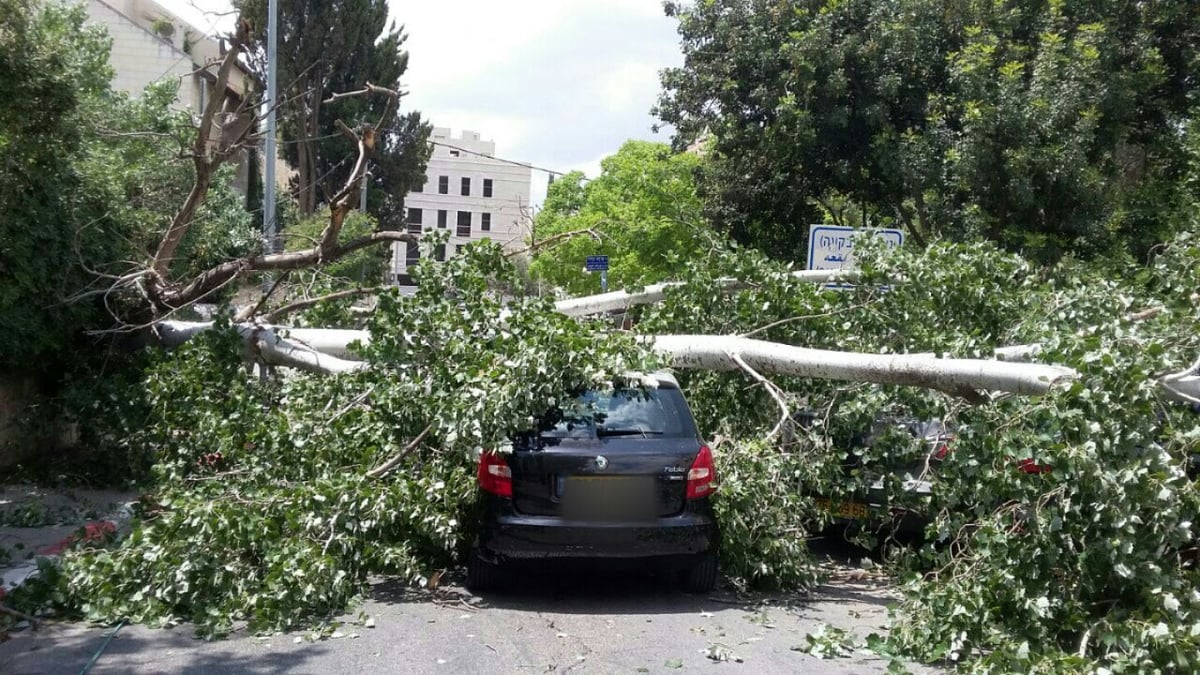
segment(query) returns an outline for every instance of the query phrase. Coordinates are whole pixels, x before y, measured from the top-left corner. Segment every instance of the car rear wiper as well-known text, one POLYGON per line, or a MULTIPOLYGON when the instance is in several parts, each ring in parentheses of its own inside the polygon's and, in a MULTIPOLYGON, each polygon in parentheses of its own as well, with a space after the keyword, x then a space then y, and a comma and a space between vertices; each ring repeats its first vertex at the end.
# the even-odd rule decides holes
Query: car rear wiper
POLYGON ((621 436, 640 435, 647 439, 651 435, 662 435, 663 431, 648 431, 640 428, 630 429, 609 429, 598 426, 596 432, 598 437, 621 436))

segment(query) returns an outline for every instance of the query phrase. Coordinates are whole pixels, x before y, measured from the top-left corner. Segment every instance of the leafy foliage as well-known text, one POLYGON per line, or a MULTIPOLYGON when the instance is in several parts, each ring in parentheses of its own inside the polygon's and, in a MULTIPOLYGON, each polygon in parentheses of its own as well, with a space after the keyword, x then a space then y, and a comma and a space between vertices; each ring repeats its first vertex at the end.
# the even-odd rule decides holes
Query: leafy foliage
POLYGON ((92 126, 92 105, 108 96, 107 41, 102 31, 85 27, 83 9, 17 0, 5 0, 0 6, 5 22, 0 34, 0 164, 0 246, 0 320, 6 327, 0 338, 0 364, 27 368, 37 359, 68 346, 78 325, 95 319, 97 306, 84 304, 66 306, 62 302, 90 281, 81 266, 119 259, 124 251, 119 230, 105 237, 95 222, 104 219, 106 203, 87 189, 87 177, 79 174, 79 166, 87 152, 84 130, 92 126))
POLYGON ((813 586, 822 577, 808 552, 806 536, 823 516, 814 507, 811 494, 804 494, 801 489, 812 472, 808 459, 802 452, 781 452, 766 442, 726 444, 719 448, 715 457, 719 470, 720 488, 715 504, 718 521, 721 525, 720 570, 736 584, 781 588, 803 588, 813 586))
MULTIPOLYGON (((988 357, 997 346, 1037 342, 1044 348, 1038 359, 1073 366, 1081 379, 1042 398, 1006 397, 975 407, 936 393, 849 383, 775 379, 795 408, 815 412, 811 425, 759 470, 804 463, 817 468, 802 475, 801 495, 822 495, 835 501, 859 499, 876 482, 890 507, 912 509, 931 517, 926 544, 900 561, 907 571, 906 595, 893 634, 894 648, 926 660, 967 660, 978 670, 1001 672, 1107 667, 1115 672, 1194 670, 1196 603, 1200 597, 1195 557, 1200 491, 1186 467, 1196 453, 1199 418, 1185 406, 1167 402, 1155 378, 1193 363, 1200 348, 1195 298, 1200 297, 1200 252, 1195 235, 1187 231, 1163 248, 1150 268, 1115 269, 1068 262, 1046 270, 985 245, 937 245, 920 254, 868 252, 861 257, 868 280, 897 279, 885 291, 869 282, 842 293, 802 287, 786 275, 787 268, 752 254, 730 255, 693 267, 663 305, 646 311, 640 330, 672 333, 700 324, 720 333, 746 333, 780 342, 865 351, 988 357), (903 433, 886 434, 870 445, 859 439, 877 420, 943 418, 958 434, 948 458, 933 463, 930 446, 903 433), (721 300, 714 287, 721 276, 743 277, 751 288, 721 300), (931 478, 934 488, 929 496, 904 488, 905 478, 931 478), (1052 468, 1032 474, 1017 469, 1023 459, 1052 468), (1128 318, 1146 307, 1164 308, 1149 319, 1128 318)), ((741 373, 705 373, 681 378, 705 429, 745 435, 771 427, 779 416, 775 404, 741 373)), ((744 503, 740 486, 728 519, 750 507, 771 522, 779 496, 744 503)), ((761 552, 763 562, 777 563, 769 550, 761 552)), ((753 474, 735 460, 736 474, 753 474)))
POLYGON ((558 243, 537 254, 530 270, 534 277, 576 294, 599 291, 595 276, 582 273, 588 255, 608 255, 610 259, 609 282, 613 287, 626 287, 661 281, 673 275, 682 260, 701 256, 712 244, 712 236, 701 216, 701 205, 695 191, 693 175, 701 160, 694 154, 673 154, 667 145, 640 141, 627 141, 617 153, 601 161, 602 175, 585 183, 578 172, 569 173, 550 185, 546 200, 534 223, 534 241, 541 241, 570 232, 590 230, 595 236, 580 235, 558 243))
POLYGON ((875 224, 903 227, 921 244, 943 237, 961 240, 981 236, 1045 262, 1070 253, 1088 256, 1128 250, 1140 258, 1151 245, 1168 238, 1187 216, 1192 198, 1180 178, 1186 164, 1182 129, 1195 114, 1198 18, 1190 1, 1130 5, 1086 2, 1012 3, 905 0, 900 2, 720 0, 713 2, 667 3, 667 12, 679 17, 685 66, 665 71, 659 116, 678 130, 677 146, 702 140, 710 159, 701 172, 700 187, 715 223, 741 241, 787 259, 802 257, 807 226, 827 211, 838 221, 860 210, 875 224))
POLYGON ((133 441, 154 454, 156 486, 130 536, 116 550, 83 550, 64 559, 58 599, 89 617, 162 623, 190 619, 206 634, 222 634, 244 619, 254 631, 289 628, 339 613, 363 590, 368 573, 389 572, 413 579, 450 564, 471 536, 475 452, 503 446, 509 433, 529 427, 535 416, 571 391, 644 364, 645 354, 629 339, 614 339, 599 325, 558 316, 546 300, 523 297, 505 306, 488 288, 497 281, 512 282, 514 271, 497 246, 483 242, 445 264, 423 263, 418 296, 384 295, 370 325, 372 342, 362 350, 374 367, 364 373, 327 378, 294 374, 266 384, 243 373, 240 340, 229 330, 211 331, 150 370, 144 384, 152 421, 133 441), (368 472, 397 457, 396 470, 376 478, 368 472))
MULTIPOLYGON (((637 331, 644 334, 704 329, 827 348, 987 357, 996 346, 1037 341, 1046 360, 1076 367, 1081 378, 1041 398, 1002 397, 977 407, 940 393, 853 383, 775 378, 793 408, 813 413, 789 444, 739 440, 720 446, 718 508, 725 527, 723 565, 736 579, 757 585, 813 584, 820 576, 803 543, 830 520, 813 499, 853 500, 875 483, 891 506, 929 515, 927 543, 900 558, 907 582, 889 650, 929 660, 956 659, 991 672, 1103 667, 1128 671, 1192 669, 1198 594, 1194 529, 1200 497, 1186 462, 1198 450, 1197 417, 1165 399, 1154 378, 1188 365, 1200 350, 1195 298, 1200 295, 1200 245, 1186 232, 1162 249, 1151 267, 1119 271, 1070 261, 1044 270, 988 244, 933 246, 923 253, 862 250, 863 283, 839 292, 795 281, 786 266, 736 247, 680 270, 684 280, 660 306, 644 308, 637 331), (932 466, 928 445, 903 433, 884 433, 870 444, 860 437, 880 419, 937 417, 952 425, 957 436, 950 456, 932 466), (724 296, 716 285, 731 275, 747 281, 744 289, 724 296), (905 478, 932 479, 928 496, 905 488, 905 478), (1053 468, 1037 474, 1017 470, 1026 458, 1053 468), (1147 306, 1163 307, 1157 315, 1136 321, 1127 316, 1147 306)), ((417 296, 384 295, 371 322, 370 371, 328 378, 293 375, 265 384, 243 374, 234 337, 215 332, 152 369, 145 388, 154 423, 136 440, 156 455, 157 490, 131 537, 115 549, 83 551, 65 560, 59 598, 90 616, 160 622, 188 618, 215 635, 243 618, 259 631, 300 625, 338 612, 361 591, 368 572, 391 572, 414 578, 450 563, 471 537, 474 451, 497 446, 572 389, 652 364, 632 336, 556 314, 546 299, 518 296, 506 304, 491 288, 516 288, 515 271, 495 245, 483 244, 445 264, 421 263, 417 296), (398 467, 380 479, 367 472, 395 456, 398 467)), ((758 439, 779 420, 778 408, 755 381, 737 373, 680 373, 705 433, 758 439)))
MULTIPOLYGON (((0 8, 7 21, 0 33, 0 153, 0 207, 6 215, 0 225, 0 270, 6 282, 0 286, 0 318, 7 327, 0 339, 0 364, 20 370, 61 368, 65 360, 55 356, 77 345, 82 330, 107 326, 116 307, 105 305, 100 294, 73 299, 82 291, 111 282, 95 273, 118 275, 130 272, 130 261, 142 260, 190 187, 191 167, 178 156, 193 128, 187 114, 171 110, 179 82, 158 82, 134 100, 110 90, 109 41, 102 29, 87 25, 83 7, 9 0, 0 8)), ((248 250, 253 240, 253 227, 228 173, 219 175, 176 264, 185 273, 248 250)))

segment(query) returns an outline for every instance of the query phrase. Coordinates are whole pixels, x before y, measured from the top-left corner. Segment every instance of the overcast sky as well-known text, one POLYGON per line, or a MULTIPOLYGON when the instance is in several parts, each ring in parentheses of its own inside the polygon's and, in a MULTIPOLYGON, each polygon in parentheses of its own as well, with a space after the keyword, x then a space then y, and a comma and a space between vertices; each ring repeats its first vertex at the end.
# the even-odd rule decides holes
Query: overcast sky
MULTIPOLYGON (((658 70, 682 63, 674 19, 664 16, 660 0, 464 0, 390 0, 391 14, 408 32, 409 69, 401 83, 408 93, 403 108, 420 110, 433 125, 477 131, 496 142, 497 155, 561 171, 577 169, 592 177, 599 172, 599 159, 616 151, 629 138, 669 141, 667 133, 653 134, 650 110, 659 94, 658 70)), ((203 28, 220 23, 211 16, 200 19, 189 5, 217 11, 228 6, 223 0, 158 0, 203 28)), ((546 176, 534 173, 534 201, 539 203, 546 176)))

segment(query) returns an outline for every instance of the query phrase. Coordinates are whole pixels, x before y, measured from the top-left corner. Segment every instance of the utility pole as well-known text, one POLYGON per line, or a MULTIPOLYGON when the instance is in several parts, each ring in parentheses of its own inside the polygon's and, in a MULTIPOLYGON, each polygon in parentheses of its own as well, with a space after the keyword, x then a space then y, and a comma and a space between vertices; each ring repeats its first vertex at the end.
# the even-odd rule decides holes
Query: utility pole
POLYGON ((276 122, 277 100, 277 55, 278 13, 277 0, 268 0, 267 71, 267 91, 266 95, 267 115, 267 124, 265 144, 265 154, 263 220, 264 254, 276 253, 277 228, 276 217, 276 190, 277 126, 276 122))
POLYGON ((370 170, 364 170, 364 171, 361 183, 360 200, 360 205, 359 209, 365 216, 367 209, 367 194, 368 180, 371 176, 370 170))

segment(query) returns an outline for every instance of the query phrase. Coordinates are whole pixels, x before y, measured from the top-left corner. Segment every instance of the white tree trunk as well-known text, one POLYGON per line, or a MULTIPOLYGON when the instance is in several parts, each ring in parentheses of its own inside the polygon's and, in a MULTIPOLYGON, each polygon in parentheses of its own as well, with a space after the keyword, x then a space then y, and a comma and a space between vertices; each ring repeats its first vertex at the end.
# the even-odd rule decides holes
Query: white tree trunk
MULTIPOLYGON (((555 303, 556 310, 569 316, 578 317, 628 309, 634 306, 661 302, 665 297, 666 289, 680 285, 684 282, 668 282, 646 286, 644 290, 637 292, 618 291, 562 300, 555 303)), ((815 283, 847 282, 856 280, 859 275, 855 270, 803 270, 790 273, 799 281, 815 283)), ((725 279, 720 282, 724 292, 730 292, 748 287, 746 283, 736 279, 725 279)))
MULTIPOLYGON (((345 335, 349 333, 361 334, 365 340, 365 331, 345 331, 329 329, 305 329, 306 336, 315 341, 316 345, 303 343, 280 335, 280 331, 274 328, 241 323, 236 328, 245 341, 248 355, 252 357, 256 356, 266 363, 272 365, 293 367, 313 373, 333 374, 363 370, 369 366, 363 361, 342 359, 325 351, 322 347, 345 354, 350 354, 347 345, 358 336, 345 335)), ((212 322, 162 321, 156 327, 163 343, 169 346, 179 346, 199 333, 212 327, 212 322)))
POLYGON ((943 359, 924 354, 871 354, 813 349, 732 336, 688 335, 665 335, 652 338, 655 351, 669 358, 673 367, 687 369, 730 370, 741 369, 734 354, 756 371, 784 375, 924 387, 954 393, 978 390, 985 390, 1037 395, 1046 393, 1053 384, 1077 378, 1075 370, 1061 366, 1015 363, 976 359, 943 359))
MULTIPOLYGON (((976 390, 1004 391, 1020 394, 1044 394, 1054 383, 1074 378, 1076 372, 1066 367, 972 359, 939 359, 927 354, 883 355, 811 349, 733 336, 691 335, 669 335, 649 338, 655 351, 668 358, 673 367, 685 369, 740 370, 739 359, 760 373, 926 387, 958 394, 976 390)), ((349 347, 354 341, 367 342, 367 331, 331 329, 291 329, 242 325, 238 330, 247 341, 249 349, 269 364, 298 367, 313 372, 334 373, 349 372, 366 367, 349 347)), ((169 345, 179 345, 211 324, 165 321, 158 325, 164 342, 169 345)))

